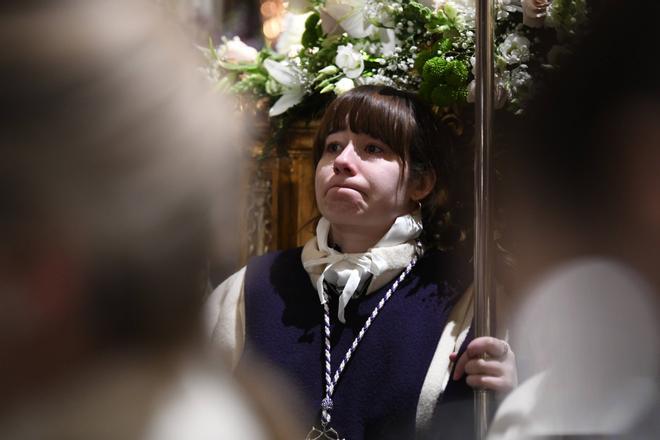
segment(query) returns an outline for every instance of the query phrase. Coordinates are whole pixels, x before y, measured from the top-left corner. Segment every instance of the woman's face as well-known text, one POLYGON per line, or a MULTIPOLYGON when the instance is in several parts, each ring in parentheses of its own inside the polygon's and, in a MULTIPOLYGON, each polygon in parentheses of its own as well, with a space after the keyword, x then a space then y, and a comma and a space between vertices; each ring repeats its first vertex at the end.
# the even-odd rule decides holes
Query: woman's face
POLYGON ((346 226, 384 228, 391 224, 399 216, 410 212, 416 206, 409 189, 407 172, 404 168, 400 157, 386 144, 366 134, 358 134, 346 130, 330 134, 326 139, 324 150, 316 168, 315 185, 316 199, 320 213, 334 226, 346 226))

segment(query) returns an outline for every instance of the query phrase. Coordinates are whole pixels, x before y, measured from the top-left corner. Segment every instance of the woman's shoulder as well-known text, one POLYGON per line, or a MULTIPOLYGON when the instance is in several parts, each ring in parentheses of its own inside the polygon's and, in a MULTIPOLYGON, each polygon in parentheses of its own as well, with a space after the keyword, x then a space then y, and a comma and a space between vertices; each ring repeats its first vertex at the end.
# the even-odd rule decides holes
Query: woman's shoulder
POLYGON ((301 260, 302 247, 297 247, 283 250, 274 250, 261 255, 251 257, 246 266, 248 271, 252 271, 256 268, 270 267, 274 265, 280 266, 284 264, 292 263, 296 263, 300 264, 301 260))

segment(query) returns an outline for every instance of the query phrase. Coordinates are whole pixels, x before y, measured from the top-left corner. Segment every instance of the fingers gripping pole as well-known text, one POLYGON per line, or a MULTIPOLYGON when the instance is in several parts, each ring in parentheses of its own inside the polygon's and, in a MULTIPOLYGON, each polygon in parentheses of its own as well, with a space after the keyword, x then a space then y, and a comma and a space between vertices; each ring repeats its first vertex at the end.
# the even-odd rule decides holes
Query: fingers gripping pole
MULTIPOLYGON (((475 237, 474 260, 474 277, 475 299, 474 303, 475 337, 492 335, 492 313, 494 307, 492 267, 491 200, 492 139, 494 86, 493 60, 494 20, 494 0, 476 0, 476 82, 475 107, 476 148, 475 167, 475 237)), ((488 391, 478 389, 475 393, 475 430, 477 439, 485 439, 492 408, 492 397, 488 391)))

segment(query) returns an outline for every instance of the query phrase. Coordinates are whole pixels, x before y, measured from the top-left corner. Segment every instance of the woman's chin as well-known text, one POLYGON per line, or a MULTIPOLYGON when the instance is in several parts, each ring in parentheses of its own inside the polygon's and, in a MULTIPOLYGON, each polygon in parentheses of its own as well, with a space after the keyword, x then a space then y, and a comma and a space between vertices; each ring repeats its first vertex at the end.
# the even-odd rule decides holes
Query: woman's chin
POLYGON ((323 216, 332 224, 352 224, 358 222, 359 224, 359 219, 365 216, 366 212, 362 204, 351 201, 335 201, 324 204, 326 205, 320 209, 323 216))

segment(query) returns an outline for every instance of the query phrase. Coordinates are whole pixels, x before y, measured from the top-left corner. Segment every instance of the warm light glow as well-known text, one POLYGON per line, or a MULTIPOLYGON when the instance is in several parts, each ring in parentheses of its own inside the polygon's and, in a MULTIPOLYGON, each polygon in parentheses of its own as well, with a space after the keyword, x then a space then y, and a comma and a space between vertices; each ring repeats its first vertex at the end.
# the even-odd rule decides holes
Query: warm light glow
POLYGON ((266 0, 268 1, 263 2, 260 9, 262 15, 266 18, 272 17, 278 13, 278 9, 277 5, 274 1, 270 0, 266 0))
POLYGON ((284 2, 281 0, 261 0, 260 13, 263 22, 262 31, 268 45, 273 44, 282 31, 282 19, 285 12, 285 8, 288 2, 284 2))
POLYGON ((266 20, 263 26, 263 32, 267 39, 274 39, 280 34, 281 30, 281 26, 279 20, 274 18, 266 20))

